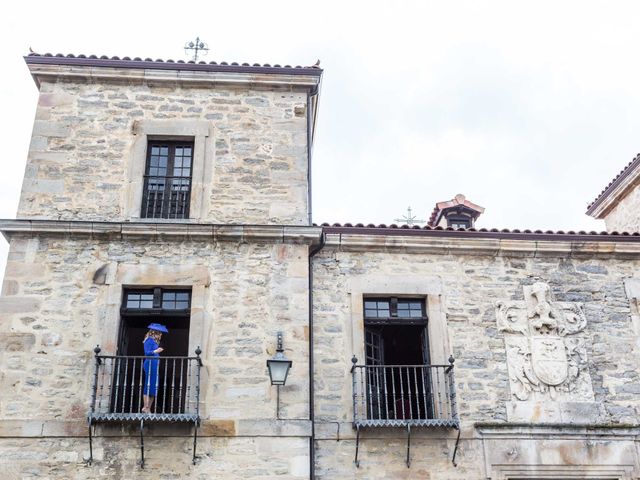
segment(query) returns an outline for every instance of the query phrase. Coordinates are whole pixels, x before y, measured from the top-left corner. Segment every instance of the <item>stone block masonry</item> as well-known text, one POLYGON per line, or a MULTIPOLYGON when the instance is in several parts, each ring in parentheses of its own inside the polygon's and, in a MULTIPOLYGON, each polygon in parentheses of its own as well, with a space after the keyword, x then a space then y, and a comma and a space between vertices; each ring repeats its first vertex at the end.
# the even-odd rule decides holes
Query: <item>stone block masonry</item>
POLYGON ((0 381, 0 471, 8 478, 44 477, 53 478, 177 478, 219 475, 223 478, 265 478, 272 475, 285 479, 308 478, 310 429, 309 425, 307 245, 200 241, 187 240, 167 242, 156 238, 144 238, 116 241, 106 238, 14 235, 11 240, 11 259, 5 278, 6 294, 0 300, 0 362, 3 366, 0 381), (84 465, 88 452, 86 417, 91 396, 94 345, 100 344, 105 354, 114 354, 117 342, 123 287, 157 285, 192 288, 193 301, 191 315, 189 352, 200 344, 204 363, 200 410, 203 421, 198 449, 201 458, 197 466, 191 466, 192 432, 182 426, 148 426, 146 439, 147 469, 140 472, 138 436, 135 427, 96 427, 96 462, 92 468, 84 465), (284 331, 286 355, 294 362, 286 386, 280 389, 280 420, 276 420, 276 388, 270 385, 265 360, 275 353, 277 331, 284 331))
MULTIPOLYGON (((546 440, 564 438, 562 425, 577 424, 606 425, 634 425, 640 411, 640 397, 634 393, 640 386, 640 356, 623 279, 639 275, 640 261, 599 257, 565 258, 558 256, 519 258, 502 255, 438 255, 423 253, 355 251, 325 247, 314 262, 315 399, 317 440, 316 466, 318 478, 391 478, 429 478, 438 479, 485 478, 482 438, 475 426, 484 422, 501 424, 552 425, 539 436, 546 440), (455 431, 412 429, 412 468, 407 470, 405 463, 407 428, 372 428, 364 430, 360 445, 361 469, 354 468, 355 433, 351 426, 353 412, 350 357, 355 354, 364 364, 363 318, 353 312, 367 295, 378 295, 387 288, 387 295, 408 296, 422 290, 428 304, 438 303, 447 328, 439 335, 430 335, 429 343, 431 351, 439 351, 443 345, 454 356, 458 409, 463 431, 457 468, 452 465, 451 458, 455 442, 455 431), (583 331, 578 324, 583 361, 574 373, 588 386, 572 389, 564 386, 533 392, 526 402, 518 398, 520 384, 509 377, 517 370, 509 361, 504 340, 508 335, 525 342, 526 336, 506 333, 499 326, 496 310, 498 302, 509 302, 522 309, 527 295, 538 281, 549 285, 551 312, 581 308, 586 318, 583 331)), ((544 465, 539 446, 516 443, 513 452, 525 450, 544 465)), ((589 465, 599 462, 582 453, 576 453, 575 465, 589 465)), ((532 433, 510 432, 511 439, 525 438, 532 433)), ((579 442, 565 447, 571 451, 581 452, 579 442)), ((566 343, 577 342, 568 334, 566 343)), ((428 322, 436 321, 437 314, 432 314, 428 322)), ((505 456, 504 462, 519 463, 505 456)), ((526 322, 526 313, 516 312, 526 322)), ((435 364, 444 359, 431 359, 435 364)))
POLYGON ((41 81, 40 95, 18 213, 18 218, 34 218, 118 221, 140 218, 142 188, 147 138, 196 138, 196 149, 192 174, 191 220, 214 223, 276 224, 308 225, 307 91, 301 87, 287 86, 265 88, 227 85, 173 88, 161 85, 108 83, 100 84, 81 81, 49 81, 41 81), (153 123, 155 128, 141 134, 140 124, 153 123))
POLYGON ((604 218, 606 226, 608 231, 629 232, 640 232, 640 183, 624 197, 620 200, 604 218))

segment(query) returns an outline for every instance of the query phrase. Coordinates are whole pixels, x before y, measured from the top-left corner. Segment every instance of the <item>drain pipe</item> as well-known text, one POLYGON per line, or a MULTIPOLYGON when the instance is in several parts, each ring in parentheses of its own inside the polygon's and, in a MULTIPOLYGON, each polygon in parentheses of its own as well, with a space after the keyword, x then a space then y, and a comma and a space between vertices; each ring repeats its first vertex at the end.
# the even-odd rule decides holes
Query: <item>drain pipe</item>
POLYGON ((320 243, 315 247, 309 251, 308 264, 308 283, 309 333, 309 417, 311 424, 310 450, 309 454, 310 462, 310 480, 315 480, 315 423, 314 400, 314 334, 313 297, 313 257, 325 246, 326 240, 324 230, 320 238, 320 243))
MULTIPOLYGON (((315 480, 315 423, 314 400, 314 350, 313 295, 313 264, 312 259, 325 245, 325 237, 324 228, 322 230, 319 244, 309 250, 308 263, 308 300, 309 318, 308 322, 309 330, 309 356, 308 360, 309 364, 309 417, 311 425, 311 432, 309 448, 310 470, 310 480, 315 480)), ((312 227, 312 155, 313 133, 317 119, 317 110, 314 114, 314 119, 311 118, 313 103, 312 97, 316 97, 315 100, 317 102, 320 89, 320 81, 307 93, 307 138, 307 181, 308 225, 312 227)))

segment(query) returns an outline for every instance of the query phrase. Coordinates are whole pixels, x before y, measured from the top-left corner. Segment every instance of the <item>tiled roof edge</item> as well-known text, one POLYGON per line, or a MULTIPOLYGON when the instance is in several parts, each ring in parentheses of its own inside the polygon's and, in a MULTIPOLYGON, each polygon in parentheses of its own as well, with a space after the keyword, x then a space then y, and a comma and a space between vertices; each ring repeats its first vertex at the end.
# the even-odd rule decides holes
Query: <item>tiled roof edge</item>
POLYGON ((316 226, 321 226, 326 233, 342 233, 372 235, 397 235, 420 236, 445 236, 465 238, 498 238, 528 240, 540 241, 549 240, 594 241, 621 241, 640 242, 640 232, 623 232, 569 231, 501 229, 450 228, 424 226, 426 227, 393 224, 387 225, 339 223, 332 224, 324 223, 316 226))
POLYGON ((179 60, 175 61, 171 59, 167 60, 135 57, 136 58, 125 57, 88 55, 71 55, 44 53, 46 54, 31 53, 24 57, 26 64, 63 65, 102 67, 158 69, 244 73, 281 74, 294 75, 321 76, 323 71, 319 66, 297 66, 272 64, 255 64, 232 62, 199 62, 179 60))
POLYGON ((596 199, 592 203, 588 205, 586 214, 591 215, 604 200, 611 194, 613 190, 629 176, 636 168, 640 167, 640 152, 602 191, 596 199))

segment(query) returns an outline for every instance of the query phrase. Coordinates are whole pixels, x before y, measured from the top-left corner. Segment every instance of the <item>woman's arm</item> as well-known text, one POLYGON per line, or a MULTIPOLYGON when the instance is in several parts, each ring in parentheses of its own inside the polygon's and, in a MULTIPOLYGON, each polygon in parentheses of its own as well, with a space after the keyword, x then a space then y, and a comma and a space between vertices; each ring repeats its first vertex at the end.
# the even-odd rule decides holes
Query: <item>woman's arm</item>
POLYGON ((155 351, 158 350, 158 345, 153 338, 147 338, 144 342, 144 352, 145 356, 150 356, 160 353, 155 351))

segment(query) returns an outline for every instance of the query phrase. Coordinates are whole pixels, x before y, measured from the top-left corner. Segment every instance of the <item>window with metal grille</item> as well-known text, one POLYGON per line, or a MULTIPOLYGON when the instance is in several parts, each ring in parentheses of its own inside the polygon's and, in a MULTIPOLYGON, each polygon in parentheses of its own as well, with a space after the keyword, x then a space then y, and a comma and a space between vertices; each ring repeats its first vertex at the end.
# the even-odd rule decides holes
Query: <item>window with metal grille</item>
POLYGON ((150 140, 148 144, 143 193, 141 218, 152 218, 183 219, 189 217, 189 210, 191 187, 191 178, 193 154, 193 141, 164 141, 150 140))

